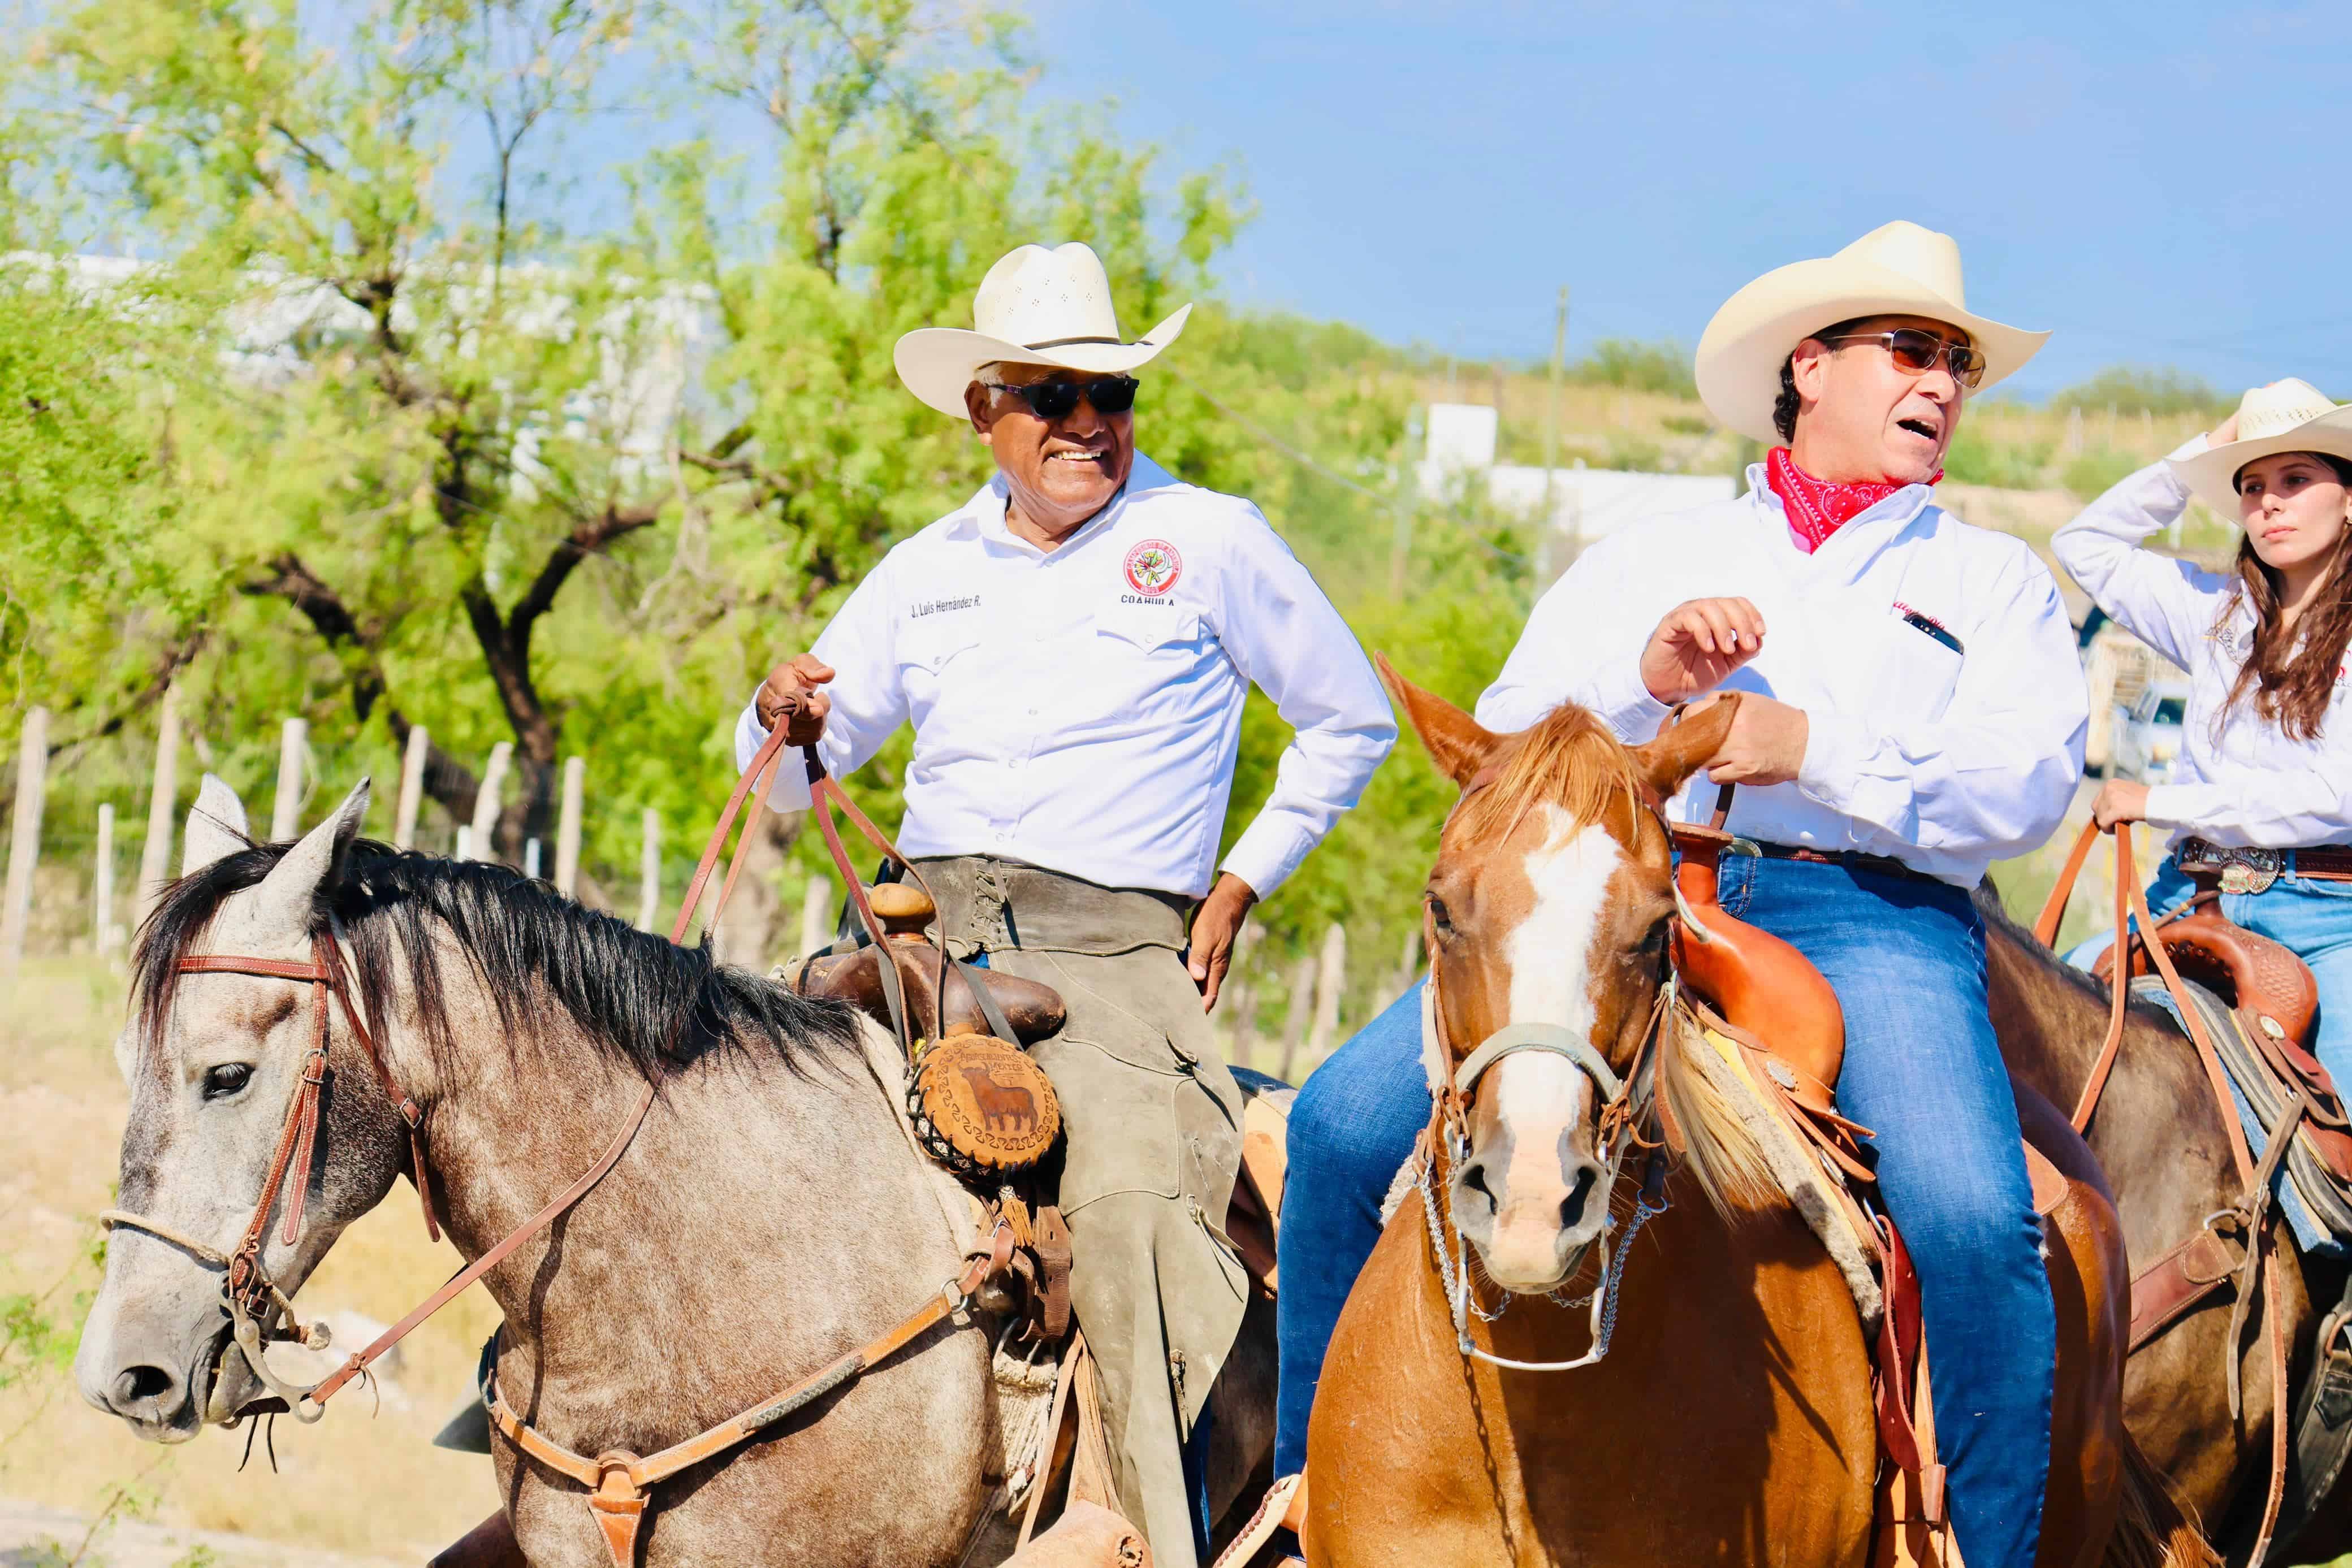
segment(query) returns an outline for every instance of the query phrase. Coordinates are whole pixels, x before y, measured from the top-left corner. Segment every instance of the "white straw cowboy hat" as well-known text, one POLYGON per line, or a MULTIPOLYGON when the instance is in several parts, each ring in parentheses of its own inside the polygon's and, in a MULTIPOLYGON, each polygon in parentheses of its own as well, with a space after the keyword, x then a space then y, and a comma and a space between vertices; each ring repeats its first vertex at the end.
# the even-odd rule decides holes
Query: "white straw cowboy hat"
POLYGON ((2050 334, 2021 329, 1970 313, 1965 306, 1959 248, 1949 235, 1900 220, 1882 225, 1829 257, 1805 260, 1775 269, 1741 288, 1715 313, 1697 347, 1695 371, 1699 396, 1719 423, 1739 434, 1773 445, 1780 440, 1772 420, 1782 363, 1807 336, 1843 321, 1874 316, 1912 314, 1963 329, 1987 361, 1983 385, 1999 382, 2023 366, 2050 334))
POLYGON ((2172 460, 2174 470, 2201 501, 2226 518, 2238 517, 2237 474, 2245 465, 2262 457, 2290 451, 2310 451, 2352 461, 2352 405, 2337 405, 2305 381, 2290 378, 2245 392, 2238 409, 2238 439, 2188 458, 2172 460))
POLYGON ((1185 305, 1132 344, 1120 335, 1107 273, 1096 252, 1081 242, 1048 247, 1024 244, 997 261, 985 275, 974 300, 975 331, 935 327, 910 331, 897 342, 893 359, 901 380, 919 400, 938 411, 959 416, 965 414, 964 392, 980 368, 992 362, 1039 365, 1100 374, 1129 372, 1150 361, 1179 338, 1192 306, 1185 305))

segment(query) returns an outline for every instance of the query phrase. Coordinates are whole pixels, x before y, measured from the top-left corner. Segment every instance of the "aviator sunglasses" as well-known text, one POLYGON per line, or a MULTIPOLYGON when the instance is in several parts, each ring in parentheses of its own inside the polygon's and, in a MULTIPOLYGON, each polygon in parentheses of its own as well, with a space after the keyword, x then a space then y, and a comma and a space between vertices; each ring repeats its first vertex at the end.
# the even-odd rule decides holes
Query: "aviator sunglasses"
POLYGON ((1052 380, 1024 385, 988 384, 992 390, 1020 399, 1037 418, 1052 422, 1069 415, 1083 397, 1099 414, 1109 416, 1127 413, 1133 407, 1140 382, 1127 375, 1107 375, 1087 381, 1052 380))
POLYGON ((1906 328, 1878 333, 1837 335, 1822 340, 1831 343, 1869 342, 1885 347, 1896 365, 1912 375, 1922 375, 1935 368, 1940 360, 1961 387, 1973 390, 1981 384, 1987 363, 1984 353, 1966 343, 1950 340, 1922 329, 1906 328))

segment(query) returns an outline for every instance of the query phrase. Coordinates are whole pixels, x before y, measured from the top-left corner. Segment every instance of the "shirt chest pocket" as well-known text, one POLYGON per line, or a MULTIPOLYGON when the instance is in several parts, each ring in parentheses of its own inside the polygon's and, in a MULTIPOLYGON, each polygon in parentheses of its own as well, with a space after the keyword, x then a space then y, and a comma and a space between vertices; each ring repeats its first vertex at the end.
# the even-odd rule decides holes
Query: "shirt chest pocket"
POLYGON ((971 680, 983 661, 978 651, 982 630, 975 615, 940 617, 941 624, 918 624, 900 637, 901 671, 911 713, 917 721, 944 696, 950 695, 960 684, 971 680))
POLYGON ((1097 675, 1118 693, 1121 702, 1147 703, 1152 694, 1190 674, 1213 643, 1195 612, 1151 610, 1120 604, 1097 621, 1094 653, 1099 661, 1097 675), (1123 614, 1118 612, 1137 610, 1141 613, 1123 614))
POLYGON ((1868 715, 1886 720, 1936 722, 1943 717, 1952 698, 1965 655, 1942 639, 1904 619, 1899 612, 1875 617, 1869 653, 1870 671, 1864 681, 1869 694, 1868 715))

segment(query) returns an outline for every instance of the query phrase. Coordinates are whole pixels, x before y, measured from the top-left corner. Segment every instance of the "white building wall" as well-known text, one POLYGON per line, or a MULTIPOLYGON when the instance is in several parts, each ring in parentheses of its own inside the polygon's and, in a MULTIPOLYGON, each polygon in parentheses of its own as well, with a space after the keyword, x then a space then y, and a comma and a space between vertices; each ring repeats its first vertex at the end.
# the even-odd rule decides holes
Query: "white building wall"
MULTIPOLYGON (((1734 497, 1736 479, 1726 475, 1688 475, 1594 469, 1580 466, 1550 470, 1551 523, 1555 531, 1571 540, 1590 541, 1643 520, 1734 497)), ((1488 501, 1498 510, 1539 521, 1546 492, 1546 471, 1539 466, 1496 464, 1497 413, 1487 406, 1434 403, 1428 408, 1426 453, 1418 468, 1418 486, 1423 497, 1439 501, 1482 484, 1488 501)))

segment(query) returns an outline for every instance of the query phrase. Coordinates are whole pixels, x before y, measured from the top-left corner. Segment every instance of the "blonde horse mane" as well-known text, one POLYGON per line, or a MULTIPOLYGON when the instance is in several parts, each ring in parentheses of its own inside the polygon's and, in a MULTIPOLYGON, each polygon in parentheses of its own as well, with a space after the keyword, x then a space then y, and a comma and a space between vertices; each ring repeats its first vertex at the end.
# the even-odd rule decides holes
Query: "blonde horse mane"
POLYGON ((1662 1026, 1664 1034, 1658 1043, 1658 1094, 1671 1108, 1684 1144, 1680 1165, 1696 1180, 1712 1206, 1727 1219, 1789 1199, 1748 1118, 1752 1111, 1737 1103, 1706 1068, 1699 1054, 1715 1052, 1692 1013, 1678 1006, 1662 1026))
POLYGON ((1580 827, 1601 821, 1613 806, 1622 802, 1632 821, 1638 821, 1642 800, 1640 774, 1632 752, 1589 711, 1570 704, 1560 706, 1522 734, 1500 760, 1496 777, 1464 796, 1450 827, 1474 841, 1505 838, 1528 810, 1540 803, 1559 806, 1580 827))
MULTIPOLYGON (((1505 837, 1530 808, 1542 803, 1560 807, 1578 826, 1601 821, 1622 802, 1635 831, 1644 809, 1641 769, 1633 754, 1590 711, 1569 703, 1528 729, 1501 760, 1496 777, 1465 797, 1451 827, 1473 841, 1505 837)), ((1664 1034, 1657 1046, 1658 1092, 1671 1103, 1685 1145, 1680 1160, 1717 1210, 1727 1216, 1787 1200, 1740 1106, 1727 1095, 1693 1053, 1712 1051, 1687 1011, 1677 1007, 1661 1025, 1664 1034)))

